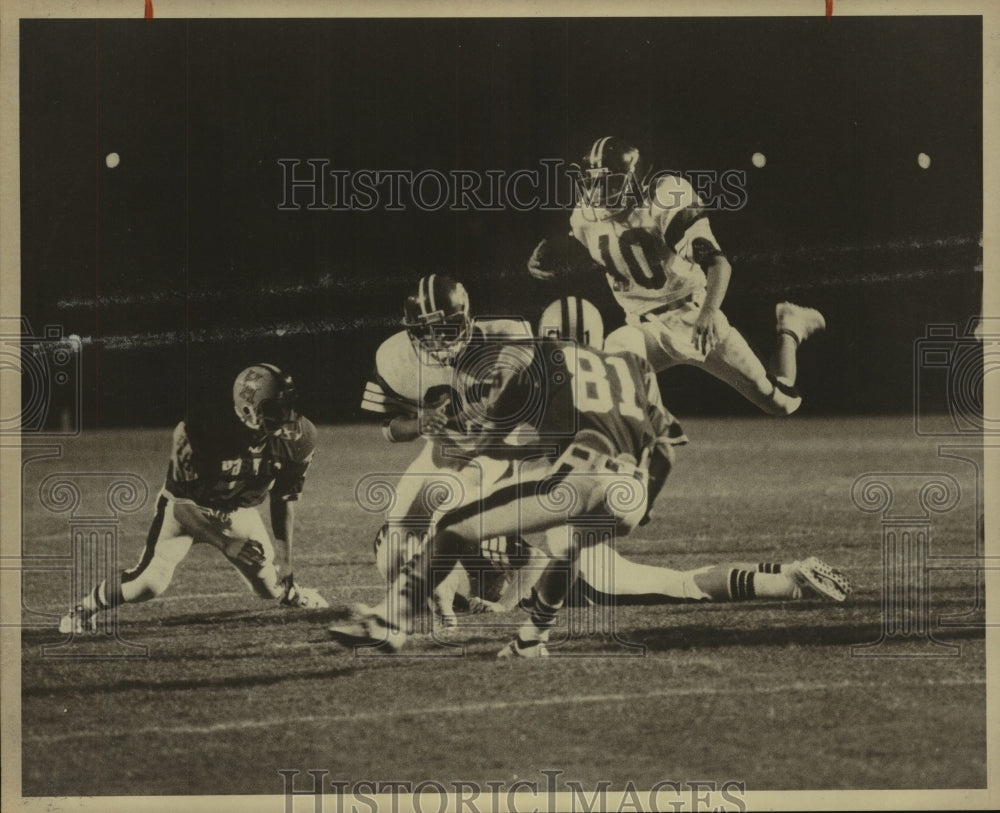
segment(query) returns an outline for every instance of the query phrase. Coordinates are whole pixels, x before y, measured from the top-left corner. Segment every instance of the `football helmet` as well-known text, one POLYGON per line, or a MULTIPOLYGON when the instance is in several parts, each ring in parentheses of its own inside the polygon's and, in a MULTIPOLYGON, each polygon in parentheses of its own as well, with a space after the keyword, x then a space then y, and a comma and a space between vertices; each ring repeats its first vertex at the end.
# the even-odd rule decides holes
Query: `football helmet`
POLYGON ((580 172, 577 188, 578 206, 594 220, 605 220, 641 205, 644 199, 645 175, 639 150, 616 136, 606 136, 596 140, 578 168, 580 172))
POLYGON ((244 369, 236 378, 233 388, 233 398, 236 414, 245 425, 254 430, 262 431, 267 434, 294 439, 301 434, 299 417, 295 410, 296 391, 292 378, 272 364, 260 363, 244 369))
POLYGON ((575 342, 580 345, 585 345, 602 350, 604 343, 604 331, 603 320, 598 309, 588 300, 570 296, 555 301, 546 307, 539 320, 537 334, 541 338, 556 339, 575 342))
POLYGON ((426 351, 437 361, 444 364, 452 363, 468 342, 472 333, 472 323, 469 313, 470 307, 468 294, 462 284, 447 276, 433 274, 420 278, 416 294, 408 297, 405 302, 403 324, 415 346, 426 351))

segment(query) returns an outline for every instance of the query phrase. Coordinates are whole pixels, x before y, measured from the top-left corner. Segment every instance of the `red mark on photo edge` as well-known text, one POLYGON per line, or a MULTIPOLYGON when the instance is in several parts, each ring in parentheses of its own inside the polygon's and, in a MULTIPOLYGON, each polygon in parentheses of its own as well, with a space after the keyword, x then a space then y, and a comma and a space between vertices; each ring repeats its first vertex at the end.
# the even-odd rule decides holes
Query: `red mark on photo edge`
MULTIPOLYGON (((833 0, 825 0, 825 15, 828 20, 832 17, 833 11, 833 0)), ((147 0, 147 4, 152 1, 151 0, 147 0)))
MULTIPOLYGON (((153 19, 154 15, 154 12, 152 0, 145 0, 144 17, 146 19, 153 19)), ((830 0, 827 0, 828 12, 831 4, 830 0)))

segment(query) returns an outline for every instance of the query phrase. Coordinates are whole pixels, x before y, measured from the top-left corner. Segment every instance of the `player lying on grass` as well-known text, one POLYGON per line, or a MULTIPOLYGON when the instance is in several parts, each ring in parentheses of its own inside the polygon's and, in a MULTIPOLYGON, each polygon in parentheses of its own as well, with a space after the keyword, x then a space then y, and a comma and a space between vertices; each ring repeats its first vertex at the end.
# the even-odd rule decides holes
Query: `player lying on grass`
POLYGON ((147 601, 161 594, 171 582, 174 570, 195 543, 207 543, 219 549, 260 598, 279 600, 280 605, 310 608, 329 606, 315 589, 298 587, 291 573, 279 579, 274 547, 256 506, 269 496, 271 526, 286 563, 291 563, 295 502, 300 494, 315 447, 315 426, 295 411, 295 390, 292 378, 271 364, 257 364, 242 371, 234 382, 233 398, 237 419, 229 410, 189 416, 175 428, 165 485, 159 494, 155 516, 137 566, 99 584, 59 623, 61 633, 76 633, 96 629, 97 613, 128 603, 147 601))
MULTIPOLYGON (((375 367, 363 396, 361 408, 383 416, 382 433, 388 442, 401 443, 423 440, 421 451, 394 484, 394 500, 387 522, 376 536, 375 551, 383 573, 395 574, 396 562, 410 557, 404 553, 427 534, 437 501, 457 491, 477 492, 508 472, 508 462, 481 458, 472 463, 463 451, 484 392, 482 383, 506 341, 531 339, 530 327, 520 319, 473 319, 470 315, 470 301, 464 286, 449 276, 434 274, 420 278, 415 290, 403 303, 403 329, 385 340, 376 352, 375 367)), ((434 601, 437 616, 447 626, 454 626, 453 600, 456 589, 465 582, 458 571, 453 578, 438 586, 434 601)), ((484 540, 484 550, 505 548, 506 540, 484 540)))
MULTIPOLYGON (((528 270, 535 277, 544 280, 601 270, 625 314, 627 325, 641 329, 646 346, 646 358, 657 373, 679 363, 697 366, 725 382, 768 414, 787 415, 798 409, 802 399, 796 387, 798 345, 826 325, 819 311, 785 302, 776 305, 777 344, 767 369, 721 310, 732 270, 712 232, 703 203, 688 181, 677 175, 658 173, 648 178, 637 149, 616 136, 595 140, 582 165, 577 186, 577 203, 571 216, 569 232, 541 241, 529 259, 528 270)), ((618 349, 619 332, 610 333, 605 346, 611 351, 618 349)))
MULTIPOLYGON (((685 571, 637 563, 624 558, 611 546, 600 542, 581 556, 579 576, 569 595, 570 604, 652 604, 688 601, 743 601, 752 599, 793 600, 818 596, 843 602, 851 587, 843 575, 814 556, 800 561, 748 563, 730 562, 685 571)), ((458 568, 453 579, 458 597, 466 599, 472 612, 506 612, 530 595, 531 579, 539 573, 547 558, 539 546, 528 545, 520 535, 484 541, 480 557, 468 557, 463 563, 469 577, 463 578, 458 568)), ((539 321, 538 336, 600 347, 604 323, 598 310, 591 303, 573 296, 549 304, 539 321)), ((380 574, 392 580, 404 563, 419 549, 419 538, 408 536, 408 545, 390 552, 383 529, 375 543, 376 559, 380 574)), ((666 410, 668 431, 664 434, 660 478, 666 478, 673 455, 672 447, 687 442, 676 420, 666 410)), ((635 330, 630 345, 639 356, 644 351, 641 338, 635 330)), ((650 398, 659 398, 658 390, 649 381, 650 398)), ((648 512, 639 525, 649 522, 648 512)), ((549 533, 563 533, 559 527, 549 533)))

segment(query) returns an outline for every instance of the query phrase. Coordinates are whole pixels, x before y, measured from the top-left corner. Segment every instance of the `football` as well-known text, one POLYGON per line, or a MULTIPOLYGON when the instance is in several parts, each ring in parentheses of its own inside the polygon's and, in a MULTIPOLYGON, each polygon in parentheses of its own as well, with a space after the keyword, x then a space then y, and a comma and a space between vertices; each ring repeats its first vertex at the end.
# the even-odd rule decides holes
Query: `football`
POLYGON ((597 265, 584 246, 567 232, 543 239, 535 248, 528 262, 528 270, 534 277, 545 280, 569 277, 589 271, 597 265))

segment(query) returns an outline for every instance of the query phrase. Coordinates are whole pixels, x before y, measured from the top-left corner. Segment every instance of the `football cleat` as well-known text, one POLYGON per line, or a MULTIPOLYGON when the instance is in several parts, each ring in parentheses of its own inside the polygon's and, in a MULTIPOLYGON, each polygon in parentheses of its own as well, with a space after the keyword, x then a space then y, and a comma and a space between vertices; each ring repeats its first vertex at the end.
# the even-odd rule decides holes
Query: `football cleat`
POLYGON ((540 641, 524 642, 519 636, 513 641, 508 643, 497 655, 497 659, 518 658, 544 658, 549 657, 549 652, 544 642, 540 641))
POLYGON ((283 595, 278 599, 281 606, 309 609, 317 609, 328 608, 329 604, 319 593, 315 588, 300 587, 289 575, 282 583, 283 595))
POLYGON ((97 613, 86 609, 82 605, 78 604, 72 611, 61 618, 59 625, 59 632, 63 634, 82 634, 86 632, 95 632, 97 629, 97 613))
POLYGON ((824 330, 826 325, 823 315, 816 309, 800 306, 787 302, 783 302, 776 305, 775 312, 778 332, 788 332, 794 335, 798 342, 801 343, 814 333, 824 330))
POLYGON ((807 589, 823 597, 843 603, 852 590, 851 583, 844 574, 816 557, 810 557, 804 560, 793 562, 789 565, 782 567, 782 572, 790 576, 799 586, 807 589))
POLYGON ((491 613, 501 613, 506 612, 506 608, 498 602, 491 601, 475 596, 469 599, 469 605, 470 613, 474 614, 491 613))
MULTIPOLYGON (((327 631, 330 639, 346 647, 372 647, 380 651, 391 653, 396 652, 402 648, 407 636, 397 628, 389 625, 378 615, 371 613, 349 623, 340 625, 331 625, 327 631)), ((357 615, 357 607, 354 614, 357 615)))

